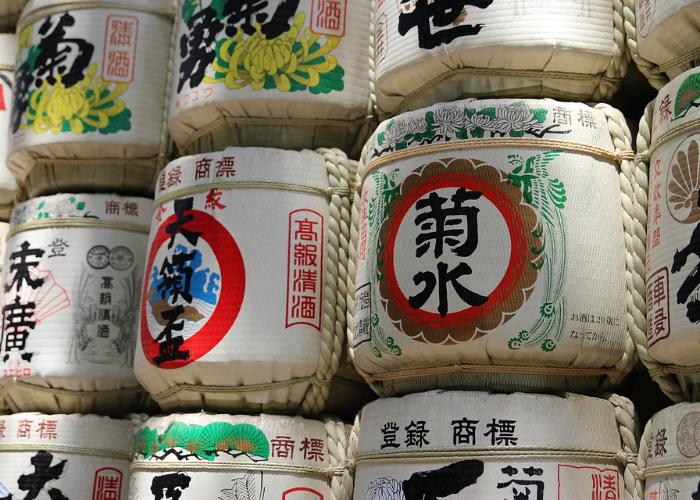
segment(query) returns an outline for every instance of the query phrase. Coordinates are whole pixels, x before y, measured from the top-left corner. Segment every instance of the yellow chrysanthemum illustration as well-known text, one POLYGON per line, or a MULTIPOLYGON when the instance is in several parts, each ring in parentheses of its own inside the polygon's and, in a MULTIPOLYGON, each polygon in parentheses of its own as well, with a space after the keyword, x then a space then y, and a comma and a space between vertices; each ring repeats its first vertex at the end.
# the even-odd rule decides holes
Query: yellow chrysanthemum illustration
POLYGON ((217 58, 212 64, 214 76, 204 78, 205 83, 224 83, 228 89, 240 89, 249 86, 254 90, 269 89, 277 89, 284 92, 307 90, 317 94, 343 90, 344 71, 331 54, 341 41, 336 37, 324 37, 325 44, 319 43, 319 37, 304 28, 305 14, 301 12, 296 14, 293 24, 287 32, 270 40, 262 33, 260 24, 257 24, 255 33, 248 36, 240 29, 233 38, 219 42, 217 49, 217 58))
POLYGON ((120 98, 128 88, 128 84, 118 83, 111 90, 112 84, 96 76, 97 64, 91 64, 83 80, 68 88, 64 84, 60 75, 56 77, 56 82, 52 85, 45 80, 40 87, 31 92, 28 106, 25 116, 26 122, 22 123, 21 128, 30 129, 37 134, 42 134, 50 131, 55 134, 66 132, 81 134, 97 130, 105 134, 130 129, 131 112, 120 98))

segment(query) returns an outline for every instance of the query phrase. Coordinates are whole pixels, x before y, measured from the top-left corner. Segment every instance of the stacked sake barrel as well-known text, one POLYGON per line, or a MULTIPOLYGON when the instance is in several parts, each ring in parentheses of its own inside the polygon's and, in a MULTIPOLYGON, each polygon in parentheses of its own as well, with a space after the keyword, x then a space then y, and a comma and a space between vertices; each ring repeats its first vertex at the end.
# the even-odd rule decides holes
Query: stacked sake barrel
POLYGON ((682 73, 698 65, 700 53, 700 32, 696 20, 700 14, 700 3, 696 0, 624 0, 624 9, 625 25, 630 51, 639 69, 647 78, 652 86, 659 89, 682 73))
POLYGON ((19 413, 9 416, 0 416, 0 494, 3 498, 102 499, 126 500, 130 476, 129 464, 133 441, 133 429, 130 422, 89 415, 47 415, 36 413, 19 413))
POLYGON ((246 7, 214 0, 183 1, 178 18, 172 97, 170 104, 170 132, 181 153, 188 154, 218 151, 230 146, 281 147, 285 149, 335 147, 357 154, 369 132, 372 116, 370 93, 368 46, 371 2, 343 0, 330 2, 313 0, 259 2, 246 7))
POLYGON ((22 8, 26 2, 26 0, 4 0, 0 5, 0 31, 5 32, 9 32, 13 31, 14 27, 22 8))
POLYGON ((634 415, 631 402, 615 395, 607 400, 574 395, 538 396, 521 394, 497 395, 480 392, 431 392, 375 401, 364 408, 354 428, 359 438, 350 455, 357 465, 354 493, 355 500, 390 500, 445 497, 489 499, 504 498, 562 498, 580 500, 595 498, 625 499, 640 498, 641 486, 636 477, 636 444, 634 436, 634 415))
POLYGON ((638 462, 639 474, 644 480, 644 500, 671 498, 690 498, 695 499, 700 496, 700 436, 697 429, 700 418, 700 408, 697 404, 681 403, 658 412, 647 424, 641 439, 638 462))
POLYGON ((697 104, 700 93, 700 70, 694 69, 682 74, 662 88, 654 102, 649 105, 640 125, 638 144, 639 163, 649 171, 649 208, 648 212, 646 272, 647 284, 647 326, 645 334, 636 339, 641 357, 664 392, 676 402, 687 400, 696 401, 700 396, 700 379, 698 372, 697 323, 699 319, 696 312, 697 298, 696 267, 700 258, 695 251, 696 231, 698 220, 698 190, 700 186, 698 164, 700 160, 697 104))

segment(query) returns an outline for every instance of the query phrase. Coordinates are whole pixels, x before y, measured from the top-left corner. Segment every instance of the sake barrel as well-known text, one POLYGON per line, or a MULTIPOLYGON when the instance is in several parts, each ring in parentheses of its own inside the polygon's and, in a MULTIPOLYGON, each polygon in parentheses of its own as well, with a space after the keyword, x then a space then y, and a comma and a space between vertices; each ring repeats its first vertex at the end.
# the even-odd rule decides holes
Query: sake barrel
POLYGON ((355 312, 350 332, 355 367, 381 396, 439 388, 485 389, 509 391, 590 391, 619 382, 634 364, 635 351, 628 329, 643 327, 643 313, 633 295, 643 300, 643 283, 629 279, 633 264, 642 265, 637 250, 644 244, 633 232, 633 168, 629 132, 621 113, 606 105, 591 106, 547 100, 463 100, 406 113, 382 123, 367 144, 354 205, 353 230, 357 268, 350 310, 355 312))
POLYGON ((133 193, 152 193, 157 169, 165 163, 167 137, 166 122, 170 68, 169 58, 173 27, 174 1, 108 0, 100 1, 30 0, 16 28, 19 34, 14 105, 12 110, 10 168, 27 186, 30 196, 60 192, 100 191, 133 193))
POLYGON ((9 133, 9 127, 11 116, 12 88, 14 78, 13 74, 15 61, 16 40, 13 34, 0 34, 0 219, 9 220, 11 213, 12 206, 15 200, 15 193, 17 188, 15 179, 5 163, 8 152, 8 146, 7 141, 9 133))
POLYGON ((317 413, 322 410, 344 346, 345 324, 345 284, 350 220, 350 181, 357 168, 338 150, 296 152, 261 148, 229 148, 224 151, 181 158, 169 164, 159 177, 147 257, 140 317, 141 346, 137 350, 135 369, 137 377, 165 411, 177 408, 194 409, 317 413))
POLYGON ((401 500, 415 498, 467 498, 471 500, 518 499, 551 499, 584 500, 603 498, 614 500, 640 498, 640 485, 634 476, 636 451, 634 409, 630 400, 615 395, 606 400, 576 395, 552 396, 516 394, 500 395, 477 392, 448 391, 423 393, 375 401, 364 408, 355 426, 359 438, 356 450, 352 448, 348 456, 357 464, 354 493, 355 500, 401 500))
POLYGON ((30 200, 15 207, 8 237, 3 276, 3 317, 4 335, 0 348, 4 387, 2 397, 13 411, 78 412, 122 415, 139 407, 144 395, 133 373, 133 360, 136 340, 140 287, 143 277, 148 228, 152 202, 148 199, 110 195, 62 194, 30 200))
POLYGON ((690 403, 682 403, 663 410, 654 415, 646 426, 640 444, 638 463, 641 477, 645 480, 643 500, 683 498, 694 499, 700 497, 700 448, 700 437, 695 430, 700 416, 700 405, 690 403))
POLYGON ((177 20, 178 30, 173 87, 170 105, 170 131, 181 152, 191 154, 220 150, 228 146, 258 146, 291 149, 337 147, 357 154, 368 134, 371 117, 369 70, 370 5, 368 0, 280 0, 246 3, 184 0, 177 20))
POLYGON ((624 12, 628 43, 632 55, 641 72, 646 76, 652 86, 659 89, 682 73, 696 66, 700 53, 700 32, 697 21, 700 16, 700 3, 696 0, 624 0, 625 6, 624 12))
MULTIPOLYGON (((697 358, 700 354, 697 325, 700 319, 696 311, 699 301, 695 267, 700 261, 700 249, 695 252, 700 209, 698 202, 700 167, 700 113, 697 108, 700 94, 700 70, 691 70, 675 79, 662 89, 654 102, 648 106, 641 123, 637 141, 638 155, 644 171, 649 170, 648 195, 648 217, 645 234, 647 243, 646 268, 640 270, 647 283, 647 327, 636 340, 641 357, 664 392, 676 402, 700 399, 700 381, 697 358)), ((647 194, 643 193, 645 204, 647 194)))
POLYGON ((151 418, 137 434, 132 467, 132 478, 129 490, 129 500, 150 500, 154 498, 176 498, 183 500, 198 500, 203 498, 240 499, 279 498, 287 500, 349 500, 352 495, 352 477, 346 458, 347 441, 345 425, 341 422, 330 418, 323 421, 307 420, 300 417, 215 415, 202 413, 151 418))
POLYGON ((70 499, 103 499, 126 500, 130 475, 129 466, 133 440, 132 426, 130 422, 91 415, 45 415, 37 413, 19 413, 9 416, 0 416, 0 492, 1 498, 70 499))
POLYGON ((416 0, 385 1, 377 0, 374 4, 374 34, 372 45, 377 104, 382 114, 393 114, 467 96, 494 97, 551 97, 574 100, 606 100, 612 97, 627 69, 628 61, 626 50, 622 2, 610 0, 462 0, 455 2, 416 0))

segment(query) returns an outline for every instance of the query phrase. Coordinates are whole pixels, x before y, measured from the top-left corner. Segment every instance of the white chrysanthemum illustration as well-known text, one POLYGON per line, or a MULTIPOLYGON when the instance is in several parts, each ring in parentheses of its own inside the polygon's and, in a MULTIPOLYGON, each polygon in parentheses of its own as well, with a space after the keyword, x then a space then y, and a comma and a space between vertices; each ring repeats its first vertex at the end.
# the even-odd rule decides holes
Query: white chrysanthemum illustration
POLYGON ((467 128, 471 130, 475 128, 480 128, 486 131, 498 130, 495 123, 489 116, 479 113, 475 113, 470 117, 465 114, 465 124, 467 128))
POLYGON ((421 134, 425 132, 427 128, 427 124, 425 116, 419 116, 412 119, 408 122, 408 129, 409 133, 414 134, 421 134))
POLYGON ((385 130, 385 140, 389 145, 394 146, 398 143, 402 142, 408 132, 408 128, 406 124, 403 120, 395 120, 389 124, 391 125, 385 130))
POLYGON ((401 482, 391 478, 380 478, 370 483, 367 493, 367 500, 405 500, 405 498, 401 482))
POLYGON ((497 130, 502 133, 509 133, 512 131, 525 131, 530 130, 537 131, 542 129, 541 125, 537 120, 530 109, 523 105, 515 104, 496 108, 496 118, 497 130))
POLYGON ((463 127, 464 116, 461 110, 455 106, 445 106, 436 108, 433 113, 435 125, 435 130, 436 134, 446 136, 454 135, 457 131, 463 127))

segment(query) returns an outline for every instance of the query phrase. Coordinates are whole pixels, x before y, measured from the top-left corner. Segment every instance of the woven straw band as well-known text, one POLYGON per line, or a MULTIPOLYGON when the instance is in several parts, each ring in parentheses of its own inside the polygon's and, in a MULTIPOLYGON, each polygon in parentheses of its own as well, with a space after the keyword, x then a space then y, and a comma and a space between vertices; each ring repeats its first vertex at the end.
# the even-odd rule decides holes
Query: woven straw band
POLYGON ((106 390, 84 391, 73 390, 41 386, 33 384, 17 379, 3 386, 0 390, 0 396, 11 392, 12 387, 17 387, 51 395, 84 398, 102 398, 116 396, 127 396, 133 394, 143 393, 144 389, 140 386, 136 386, 120 389, 106 390))
POLYGON ((696 375, 700 374, 700 365, 685 366, 671 365, 660 365, 649 370, 652 376, 663 376, 671 374, 674 375, 696 375))
POLYGON ((695 67, 698 57, 700 57, 700 48, 696 48, 678 57, 660 65, 659 66, 660 71, 667 73, 679 67, 688 67, 689 65, 695 67))
POLYGON ((342 477, 346 470, 342 467, 316 468, 304 466, 288 464, 278 464, 266 462, 259 464, 253 463, 217 462, 146 462, 137 460, 131 463, 130 467, 132 471, 145 470, 172 470, 198 472, 214 471, 218 472, 227 471, 259 471, 264 472, 303 475, 311 475, 329 478, 338 477, 342 477))
MULTIPOLYGON (((518 70, 472 67, 463 67, 446 72, 431 80, 405 96, 401 105, 391 113, 396 114, 409 107, 411 103, 423 95, 426 91, 430 90, 435 86, 445 81, 468 76, 477 76, 534 79, 540 80, 544 78, 554 80, 585 82, 590 82, 597 85, 604 83, 614 88, 621 84, 623 78, 612 78, 602 75, 595 75, 567 72, 553 72, 537 70, 518 70)), ((490 92, 491 95, 501 95, 500 91, 490 92)), ((582 94, 580 100, 586 100, 582 94)), ((540 89, 542 87, 531 87, 540 89)))
POLYGON ((644 479, 652 477, 665 476, 692 475, 696 475, 700 474, 700 463, 673 464, 647 467, 639 471, 639 478, 644 479))
POLYGON ((329 379, 319 379, 315 376, 310 376, 283 381, 251 385, 233 386, 213 386, 182 384, 178 384, 166 390, 156 394, 152 394, 153 399, 157 402, 166 400, 180 392, 184 391, 188 392, 226 394, 238 394, 265 391, 269 391, 285 387, 302 384, 310 384, 313 386, 326 387, 330 387, 332 381, 329 379))
POLYGON ((527 139, 505 137, 501 138, 471 139, 446 142, 411 148, 385 154, 370 161, 362 175, 360 186, 369 174, 387 164, 414 157, 444 152, 448 152, 472 149, 513 147, 518 148, 531 148, 552 149, 589 155, 604 161, 619 164, 623 161, 633 161, 635 156, 634 152, 613 150, 577 143, 548 139, 527 138, 527 139))
POLYGON ((396 380, 411 379, 428 376, 448 375, 461 372, 468 373, 525 374, 529 375, 583 377, 599 377, 606 376, 612 378, 623 377, 623 373, 613 368, 582 368, 548 367, 505 365, 458 364, 445 366, 418 368, 414 368, 370 375, 364 374, 365 379, 369 382, 373 383, 396 380))
POLYGON ((471 458, 485 460, 492 460, 518 458, 537 459, 579 459, 583 461, 592 461, 599 464, 611 464, 623 466, 636 462, 636 456, 620 451, 616 453, 593 450, 537 447, 527 448, 473 448, 466 450, 443 449, 397 452, 378 452, 359 455, 354 461, 356 465, 364 462, 379 463, 395 463, 418 462, 440 461, 471 458))
POLYGON ((297 184, 276 182, 257 181, 243 182, 227 182, 204 184, 189 187, 171 192, 157 198, 154 204, 154 210, 163 204, 176 199, 198 193, 205 192, 215 189, 266 189, 299 192, 322 196, 330 199, 334 194, 344 198, 349 198, 352 194, 350 188, 321 188, 297 184))
POLYGON ((132 456, 127 452, 121 452, 96 448, 86 447, 70 446, 42 443, 28 443, 6 444, 0 443, 0 453, 9 452, 22 452, 45 451, 56 452, 70 454, 87 455, 97 457, 102 457, 130 462, 132 456))
POLYGON ((347 127, 350 125, 357 125, 365 123, 370 123, 373 119, 372 115, 354 119, 323 119, 301 118, 275 118, 245 117, 225 116, 217 119, 198 129, 192 133, 187 141, 181 147, 181 151, 189 151, 192 146, 202 139, 224 126, 233 127, 242 126, 294 126, 295 128, 310 127, 347 127))
POLYGON ((167 18, 168 19, 173 18, 173 14, 144 5, 137 6, 126 3, 117 2, 113 3, 103 2, 69 2, 59 4, 36 9, 23 15, 17 25, 17 33, 27 26, 47 17, 57 14, 69 11, 92 9, 106 9, 125 10, 145 13, 167 18))
POLYGON ((669 131, 654 139, 648 149, 647 155, 642 155, 645 160, 648 163, 656 150, 666 143, 675 138, 692 131, 700 127, 700 118, 696 118, 685 123, 669 131))
POLYGON ((0 64, 0 71, 3 71, 14 72, 15 68, 15 66, 14 65, 6 64, 0 64))
POLYGON ((118 222, 95 219, 84 219, 56 218, 58 219, 38 220, 18 225, 12 226, 8 232, 7 238, 19 233, 27 231, 50 228, 64 228, 68 227, 75 228, 100 228, 134 232, 148 234, 150 230, 149 226, 125 222, 118 222))

